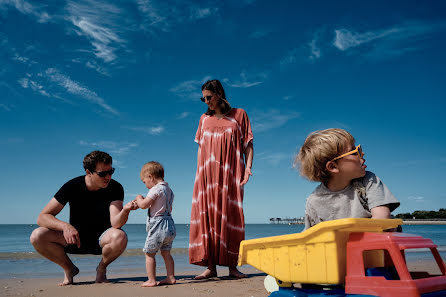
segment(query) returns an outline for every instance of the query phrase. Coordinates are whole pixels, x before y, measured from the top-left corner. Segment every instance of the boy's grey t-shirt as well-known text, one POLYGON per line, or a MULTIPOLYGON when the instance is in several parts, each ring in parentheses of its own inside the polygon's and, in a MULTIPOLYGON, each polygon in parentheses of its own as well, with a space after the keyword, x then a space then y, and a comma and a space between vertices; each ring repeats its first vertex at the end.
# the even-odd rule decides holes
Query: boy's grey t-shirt
POLYGON ((387 205, 391 212, 398 207, 400 203, 381 180, 373 172, 367 171, 364 177, 353 181, 349 186, 342 190, 337 192, 331 192, 322 182, 307 199, 306 205, 305 222, 305 230, 321 222, 344 218, 369 218, 372 216, 370 210, 375 207, 387 205))

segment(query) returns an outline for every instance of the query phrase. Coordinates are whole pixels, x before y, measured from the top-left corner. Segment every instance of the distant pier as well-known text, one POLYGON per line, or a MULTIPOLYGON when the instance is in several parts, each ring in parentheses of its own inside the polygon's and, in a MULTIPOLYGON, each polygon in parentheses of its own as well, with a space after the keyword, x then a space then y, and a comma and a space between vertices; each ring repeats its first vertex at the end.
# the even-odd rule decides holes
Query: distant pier
POLYGON ((269 218, 270 224, 286 224, 290 225, 295 224, 304 224, 304 218, 302 217, 298 218, 269 218))

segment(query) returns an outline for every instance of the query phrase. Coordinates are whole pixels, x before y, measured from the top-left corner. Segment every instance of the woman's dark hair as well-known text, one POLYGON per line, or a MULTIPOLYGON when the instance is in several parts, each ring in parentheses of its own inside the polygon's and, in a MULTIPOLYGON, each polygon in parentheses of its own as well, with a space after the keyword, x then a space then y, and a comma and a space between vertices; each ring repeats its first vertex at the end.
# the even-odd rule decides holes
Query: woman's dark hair
POLYGON ((83 164, 85 170, 90 170, 88 171, 93 172, 96 170, 96 166, 98 163, 111 164, 112 164, 112 157, 107 153, 100 151, 92 151, 92 152, 88 154, 84 157, 83 164))
MULTIPOLYGON (((226 114, 231 108, 226 98, 225 92, 221 83, 219 80, 213 79, 215 80, 209 80, 202 85, 202 91, 207 90, 212 92, 220 96, 219 105, 220 103, 220 110, 222 114, 226 114)), ((215 114, 215 111, 211 110, 210 111, 209 107, 205 114, 207 115, 211 115, 215 114)))

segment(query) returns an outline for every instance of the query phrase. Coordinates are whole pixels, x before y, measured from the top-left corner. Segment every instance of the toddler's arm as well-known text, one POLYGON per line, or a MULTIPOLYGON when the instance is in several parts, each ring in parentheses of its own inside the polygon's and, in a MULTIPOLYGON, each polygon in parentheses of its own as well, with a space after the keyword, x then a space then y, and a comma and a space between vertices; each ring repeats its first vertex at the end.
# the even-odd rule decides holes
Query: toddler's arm
POLYGON ((145 209, 149 208, 152 204, 154 200, 152 199, 145 199, 141 194, 137 195, 135 199, 137 204, 139 208, 144 209, 145 209))
POLYGON ((378 206, 371 209, 372 219, 389 219, 391 218, 390 211, 389 207, 385 205, 381 206, 378 206))

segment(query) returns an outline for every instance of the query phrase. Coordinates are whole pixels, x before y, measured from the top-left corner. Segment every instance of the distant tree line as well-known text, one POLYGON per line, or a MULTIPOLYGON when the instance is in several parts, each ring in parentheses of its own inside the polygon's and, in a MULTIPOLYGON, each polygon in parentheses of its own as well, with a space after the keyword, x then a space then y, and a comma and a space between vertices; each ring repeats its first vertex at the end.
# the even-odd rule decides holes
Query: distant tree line
POLYGON ((403 213, 395 215, 395 218, 406 219, 446 219, 446 209, 442 208, 438 210, 440 211, 422 211, 418 210, 413 212, 414 213, 403 213))

